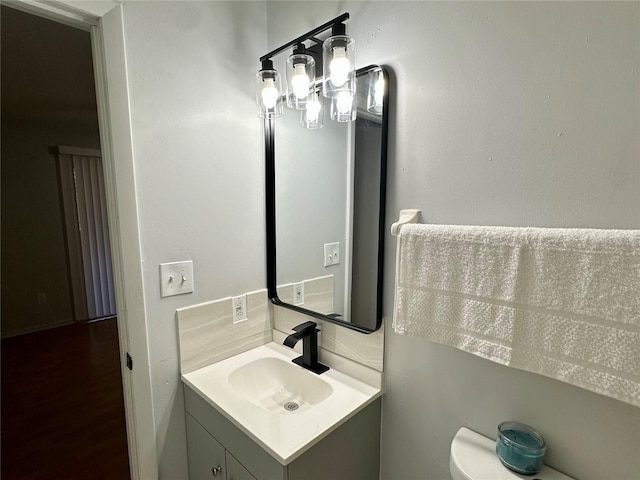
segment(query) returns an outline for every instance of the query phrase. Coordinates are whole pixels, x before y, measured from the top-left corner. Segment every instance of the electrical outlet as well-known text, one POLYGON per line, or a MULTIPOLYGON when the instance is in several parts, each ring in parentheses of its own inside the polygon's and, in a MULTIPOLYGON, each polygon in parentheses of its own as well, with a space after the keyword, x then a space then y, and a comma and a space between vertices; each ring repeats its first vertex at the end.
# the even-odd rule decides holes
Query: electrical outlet
POLYGON ((37 293, 37 304, 42 305, 48 304, 47 303, 47 294, 45 293, 37 293))
POLYGON ((340 255, 339 242, 324 244, 324 266, 326 267, 339 264, 340 262, 340 255))
POLYGON ((190 293, 194 291, 193 266, 193 262, 191 261, 165 263, 160 265, 161 297, 190 293))
POLYGON ((305 283, 302 282, 298 283, 294 283, 293 286, 293 304, 296 305, 300 305, 304 304, 304 284, 305 283))
POLYGON ((233 320, 234 324, 244 321, 248 320, 247 309, 247 304, 246 295, 247 294, 232 298, 233 320))

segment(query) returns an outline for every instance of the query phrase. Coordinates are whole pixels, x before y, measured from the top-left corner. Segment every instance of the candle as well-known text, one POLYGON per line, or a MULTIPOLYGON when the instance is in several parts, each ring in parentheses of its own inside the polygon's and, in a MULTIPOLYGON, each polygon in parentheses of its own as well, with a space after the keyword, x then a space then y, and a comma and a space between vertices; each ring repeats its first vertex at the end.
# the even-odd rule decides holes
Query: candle
POLYGON ((502 422, 498 427, 498 438, 496 444, 496 451, 499 458, 506 467, 520 474, 531 475, 538 473, 542 467, 544 455, 546 450, 546 442, 535 430, 528 426, 517 422, 502 422))

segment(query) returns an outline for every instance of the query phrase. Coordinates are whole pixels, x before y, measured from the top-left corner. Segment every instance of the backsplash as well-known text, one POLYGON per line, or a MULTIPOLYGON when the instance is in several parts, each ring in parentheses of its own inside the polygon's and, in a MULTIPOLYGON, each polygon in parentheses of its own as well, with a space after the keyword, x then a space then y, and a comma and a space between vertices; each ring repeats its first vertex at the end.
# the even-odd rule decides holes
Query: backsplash
MULTIPOLYGON (((311 318, 289 309, 274 306, 268 299, 266 289, 247 293, 247 320, 234 324, 232 320, 233 313, 231 297, 182 308, 176 310, 180 357, 180 370, 183 375, 272 341, 282 343, 285 337, 291 333, 293 327, 311 318)), ((384 327, 371 334, 364 334, 330 323, 318 321, 321 332, 319 338, 320 358, 331 366, 348 368, 348 362, 341 362, 342 357, 374 370, 364 375, 371 378, 368 383, 380 383, 383 369, 384 327)), ((304 281, 305 307, 330 312, 333 304, 333 279, 329 276, 304 281)), ((293 302, 293 284, 278 287, 279 297, 286 302, 293 302)), ((301 343, 294 349, 301 352, 301 343)))
POLYGON ((247 293, 247 320, 234 324, 232 320, 232 304, 231 297, 178 309, 176 313, 178 329, 181 373, 185 374, 229 357, 272 341, 272 304, 267 300, 266 289, 247 293))
MULTIPOLYGON (((319 343, 321 348, 350 359, 381 372, 383 368, 384 336, 384 327, 370 334, 364 334, 328 322, 318 321, 320 330, 319 343)), ((300 306, 317 311, 328 313, 333 312, 333 283, 331 275, 305 281, 305 304, 300 306)), ((288 335, 293 327, 308 320, 307 316, 285 308, 275 307, 273 311, 274 317, 274 329, 288 335)), ((278 286, 278 297, 284 302, 293 303, 293 284, 278 286)))
MULTIPOLYGON (((334 275, 328 275, 303 281, 304 289, 304 303, 298 305, 302 307, 325 314, 329 314, 335 312, 334 303, 334 275)), ((285 284, 278 286, 278 297, 284 302, 293 304, 293 284, 285 284)))

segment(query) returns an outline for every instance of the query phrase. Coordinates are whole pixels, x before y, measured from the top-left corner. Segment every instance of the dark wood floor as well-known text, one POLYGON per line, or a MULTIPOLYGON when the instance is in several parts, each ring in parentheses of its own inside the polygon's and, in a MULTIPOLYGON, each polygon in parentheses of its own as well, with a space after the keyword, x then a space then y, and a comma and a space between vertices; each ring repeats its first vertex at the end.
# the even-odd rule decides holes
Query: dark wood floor
POLYGON ((28 479, 60 479, 71 480, 130 479, 117 334, 116 319, 90 323, 81 323, 1 340, 1 480, 28 479))

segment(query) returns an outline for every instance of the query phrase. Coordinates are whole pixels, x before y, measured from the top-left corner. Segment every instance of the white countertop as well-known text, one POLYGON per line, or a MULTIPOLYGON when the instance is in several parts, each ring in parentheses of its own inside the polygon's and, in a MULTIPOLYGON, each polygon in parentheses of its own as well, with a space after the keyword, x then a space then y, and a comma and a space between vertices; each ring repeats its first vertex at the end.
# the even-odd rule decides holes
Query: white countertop
MULTIPOLYGON (((182 380, 214 408, 222 414, 283 465, 287 465, 380 396, 382 393, 381 389, 369 385, 333 369, 318 376, 330 385, 334 391, 329 397, 317 404, 294 411, 286 411, 270 412, 254 404, 235 390, 229 383, 229 375, 238 368, 260 358, 273 357, 288 361, 299 356, 295 351, 272 342, 181 376, 182 380)), ((302 369, 310 375, 315 374, 302 369)))

